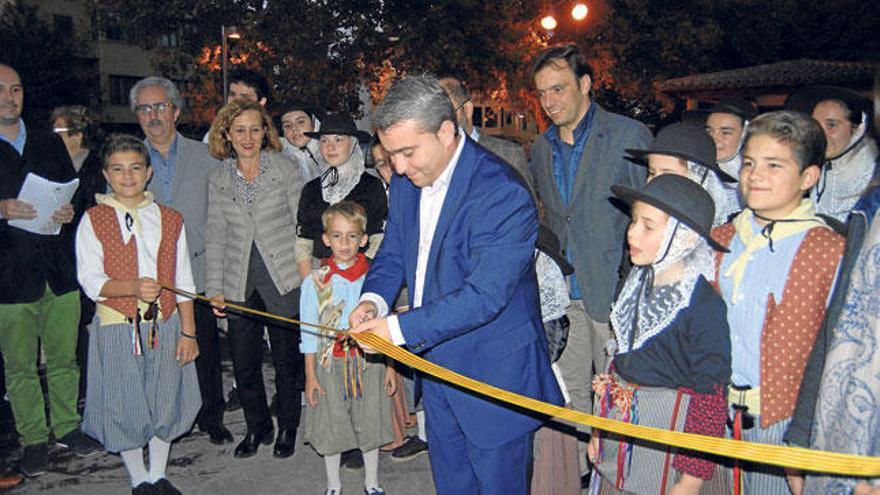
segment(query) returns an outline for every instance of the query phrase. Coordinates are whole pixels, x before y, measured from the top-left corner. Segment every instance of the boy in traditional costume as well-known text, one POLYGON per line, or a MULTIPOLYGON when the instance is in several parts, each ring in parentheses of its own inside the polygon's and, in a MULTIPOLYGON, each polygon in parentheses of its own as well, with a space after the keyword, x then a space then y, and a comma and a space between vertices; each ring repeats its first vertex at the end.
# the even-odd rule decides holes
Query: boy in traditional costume
MULTIPOLYGON (((732 222, 713 230, 713 239, 730 249, 729 254, 716 256, 716 268, 721 295, 727 303, 732 349, 731 389, 730 394, 732 436, 748 441, 779 445, 792 416, 806 364, 822 322, 844 248, 844 238, 832 230, 816 213, 813 201, 804 198, 805 193, 816 185, 825 157, 826 139, 818 123, 806 115, 788 110, 762 114, 752 122, 747 131, 739 183, 747 206, 732 222)), ((803 479, 799 474, 772 467, 746 464, 742 466, 743 475, 734 474, 735 491, 742 484, 742 494, 787 493, 786 474, 793 493, 799 493, 803 479)))
MULTIPOLYGON (((378 482, 378 449, 392 440, 390 399, 395 387, 391 368, 385 366, 384 357, 364 353, 356 344, 325 330, 318 334, 303 330, 301 350, 305 356, 306 376, 305 392, 309 407, 306 411, 306 428, 305 441, 324 457, 327 477, 327 495, 341 494, 340 463, 342 452, 358 448, 363 452, 365 473, 364 493, 368 495, 385 495, 378 482)), ((369 266, 364 254, 359 251, 367 242, 365 210, 359 205, 348 200, 330 206, 322 215, 324 244, 331 249, 333 255, 322 260, 321 267, 304 280, 301 290, 300 314, 303 322, 338 328, 347 323, 349 314, 358 303, 361 289, 369 266)))
POLYGON ((87 394, 82 428, 85 433, 101 442, 108 452, 119 452, 130 476, 133 494, 177 494, 181 493, 164 477, 171 442, 191 429, 201 404, 194 359, 198 356, 192 300, 174 294, 159 284, 174 286, 195 293, 182 217, 177 211, 157 204, 145 187, 152 173, 148 152, 143 142, 129 135, 114 135, 106 143, 103 158, 103 172, 114 193, 96 196, 98 205, 87 211, 77 231, 76 246, 78 279, 86 294, 97 303, 89 341, 87 394), (147 445, 149 452, 149 471, 144 466, 143 449, 147 445))

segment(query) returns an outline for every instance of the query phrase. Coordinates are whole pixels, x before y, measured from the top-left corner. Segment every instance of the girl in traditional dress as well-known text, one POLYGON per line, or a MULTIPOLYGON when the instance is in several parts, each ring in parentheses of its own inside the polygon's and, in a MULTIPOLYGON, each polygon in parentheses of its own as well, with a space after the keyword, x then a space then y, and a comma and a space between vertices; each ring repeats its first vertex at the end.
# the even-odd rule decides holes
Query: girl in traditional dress
POLYGON ((114 193, 108 195, 96 194, 98 205, 88 210, 78 228, 76 240, 78 279, 86 294, 97 303, 89 341, 87 394, 82 428, 85 433, 100 441, 108 452, 119 452, 130 476, 133 494, 180 494, 165 476, 171 442, 191 429, 202 402, 193 360, 198 356, 192 301, 162 288, 160 284, 175 286, 187 291, 195 292, 181 213, 156 204, 145 186, 152 173, 148 152, 143 142, 129 135, 114 135, 106 143, 103 158, 103 172, 114 193), (143 447, 149 450, 149 470, 144 466, 143 447))
MULTIPOLYGON (((596 399, 594 411, 601 416, 642 425, 721 437, 724 433, 726 414, 725 390, 731 374, 730 338, 724 302, 709 283, 714 277, 713 248, 722 249, 709 236, 714 214, 714 205, 708 193, 695 182, 680 176, 669 174, 656 177, 640 191, 613 185, 612 190, 617 197, 632 204, 632 217, 627 236, 630 257, 634 266, 613 306, 610 319, 615 337, 616 351, 606 374, 597 375, 593 383, 596 399)), ((587 451, 598 473, 591 486, 595 493, 699 493, 704 481, 713 478, 715 463, 701 457, 692 457, 675 449, 595 431, 587 451)))

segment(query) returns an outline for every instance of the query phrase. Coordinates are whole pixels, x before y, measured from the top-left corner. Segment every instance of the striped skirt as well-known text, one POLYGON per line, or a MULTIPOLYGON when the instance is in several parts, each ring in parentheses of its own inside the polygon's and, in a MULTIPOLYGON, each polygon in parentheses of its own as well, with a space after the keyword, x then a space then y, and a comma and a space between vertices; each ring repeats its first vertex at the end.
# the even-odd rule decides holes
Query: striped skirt
POLYGON ((117 324, 101 326, 98 316, 93 321, 89 338, 87 389, 82 431, 100 442, 108 452, 118 452, 144 447, 153 436, 170 442, 190 430, 201 407, 201 396, 194 362, 180 367, 176 359, 176 350, 180 329, 179 315, 175 313, 168 321, 159 321, 156 349, 148 347, 149 322, 142 323, 140 333, 143 355, 133 355, 132 324, 117 324))
MULTIPOLYGON (((600 455, 595 467, 603 483, 594 485, 595 493, 614 493, 659 494, 666 493, 677 480, 677 473, 672 467, 672 462, 677 449, 603 432, 600 436, 600 455)), ((604 417, 625 421, 630 423, 676 431, 682 431, 684 427, 690 396, 672 389, 649 387, 632 387, 615 374, 609 389, 615 389, 602 396, 597 392, 595 410, 604 417)))

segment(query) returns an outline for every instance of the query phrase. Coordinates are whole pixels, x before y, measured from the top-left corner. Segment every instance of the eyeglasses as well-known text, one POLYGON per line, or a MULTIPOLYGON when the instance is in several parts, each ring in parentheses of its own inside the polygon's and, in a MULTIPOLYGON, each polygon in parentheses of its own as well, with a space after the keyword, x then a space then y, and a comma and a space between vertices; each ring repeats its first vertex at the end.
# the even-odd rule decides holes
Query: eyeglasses
POLYGON ((468 98, 465 100, 460 104, 456 107, 454 109, 454 113, 456 113, 466 104, 471 101, 471 98, 468 98))
POLYGON ((135 112, 141 114, 145 115, 150 113, 155 110, 158 114, 176 106, 170 102, 157 102, 159 103, 147 104, 139 104, 134 107, 135 112))

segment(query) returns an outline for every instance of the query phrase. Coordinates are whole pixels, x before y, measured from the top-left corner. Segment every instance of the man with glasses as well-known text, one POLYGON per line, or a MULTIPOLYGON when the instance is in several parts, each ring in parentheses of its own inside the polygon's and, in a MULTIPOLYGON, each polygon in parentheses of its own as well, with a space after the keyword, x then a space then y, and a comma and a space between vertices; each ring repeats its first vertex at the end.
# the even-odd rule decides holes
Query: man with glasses
POLYGON ((41 475, 48 467, 48 443, 50 431, 58 444, 83 457, 97 452, 97 444, 79 432, 80 417, 76 409, 79 375, 75 356, 80 307, 73 246, 74 228, 72 224, 75 209, 68 203, 52 212, 52 221, 62 225, 61 231, 54 235, 35 234, 9 225, 8 220, 37 218, 37 208, 17 198, 26 176, 31 173, 55 182, 68 182, 77 176, 62 140, 55 134, 26 126, 21 116, 24 105, 24 88, 17 70, 0 63, 0 349, 5 361, 6 385, 23 451, 19 467, 26 476, 41 475), (48 423, 37 363, 41 346, 45 359, 50 419, 48 423))
POLYGON ((534 198, 534 182, 528 170, 528 163, 524 152, 521 146, 509 141, 480 133, 473 125, 474 106, 470 91, 458 77, 451 75, 439 78, 440 84, 446 92, 450 99, 454 108, 458 126, 462 128, 466 134, 520 172, 534 198))
MULTIPOLYGON (((130 91, 130 105, 145 135, 154 174, 147 187, 157 202, 175 209, 183 215, 191 264, 197 290, 202 294, 205 286, 205 250, 204 229, 207 219, 208 176, 219 166, 219 162, 210 156, 206 144, 181 136, 176 129, 176 122, 185 103, 173 81, 160 77, 148 77, 137 82, 130 91)), ((232 434, 223 426, 224 403, 219 340, 216 320, 209 305, 196 303, 195 314, 199 352, 196 364, 203 405, 197 420, 200 429, 208 434, 211 442, 218 445, 233 442, 232 434)))

